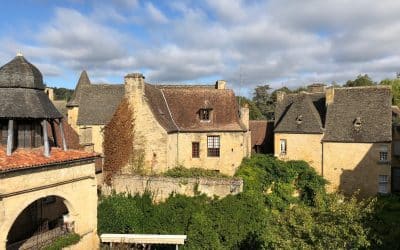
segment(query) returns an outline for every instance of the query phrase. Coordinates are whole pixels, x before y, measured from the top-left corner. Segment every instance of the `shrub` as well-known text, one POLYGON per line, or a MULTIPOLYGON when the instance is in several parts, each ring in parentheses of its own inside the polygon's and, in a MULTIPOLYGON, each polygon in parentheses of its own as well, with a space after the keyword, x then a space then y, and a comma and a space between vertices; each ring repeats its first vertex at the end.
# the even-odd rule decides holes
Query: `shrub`
POLYGON ((164 173, 163 172, 163 176, 178 178, 182 177, 185 178, 207 177, 216 178, 229 178, 229 177, 220 173, 216 171, 203 169, 201 168, 186 168, 183 166, 177 166, 177 167, 170 169, 164 173))

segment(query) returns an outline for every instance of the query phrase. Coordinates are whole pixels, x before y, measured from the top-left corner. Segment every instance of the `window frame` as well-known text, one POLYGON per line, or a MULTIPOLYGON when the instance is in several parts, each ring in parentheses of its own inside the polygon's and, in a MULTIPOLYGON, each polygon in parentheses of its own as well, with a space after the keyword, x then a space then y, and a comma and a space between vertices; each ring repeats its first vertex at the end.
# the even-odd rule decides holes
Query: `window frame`
POLYGON ((221 143, 220 136, 218 135, 208 135, 207 138, 207 157, 220 157, 220 151, 221 143))
POLYGON ((380 146, 379 155, 379 162, 384 163, 385 163, 389 162, 388 145, 382 145, 380 146))
POLYGON ((197 142, 192 142, 192 158, 200 158, 200 143, 196 141, 197 142))
POLYGON ((199 110, 199 117, 200 121, 204 122, 208 122, 211 121, 211 117, 212 109, 203 108, 199 110))
POLYGON ((286 155, 287 153, 287 140, 285 139, 280 139, 280 154, 282 155, 286 155))
POLYGON ((389 191, 388 192, 389 176, 387 175, 379 175, 378 178, 378 193, 385 194, 387 194, 389 191), (383 188, 383 191, 380 189, 383 188))

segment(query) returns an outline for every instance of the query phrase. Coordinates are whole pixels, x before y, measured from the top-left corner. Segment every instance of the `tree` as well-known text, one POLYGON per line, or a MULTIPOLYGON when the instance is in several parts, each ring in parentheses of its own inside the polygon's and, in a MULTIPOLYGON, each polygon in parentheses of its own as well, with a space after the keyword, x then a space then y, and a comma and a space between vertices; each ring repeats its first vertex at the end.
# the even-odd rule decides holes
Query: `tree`
POLYGON ((260 120, 265 119, 265 118, 259 109, 255 104, 254 102, 245 97, 241 96, 237 96, 237 100, 240 105, 242 107, 247 104, 249 108, 249 119, 252 120, 260 120))
POLYGON ((369 74, 361 75, 362 74, 358 75, 356 79, 354 80, 348 80, 344 86, 346 87, 350 87, 367 86, 372 86, 377 84, 373 81, 371 79, 368 75, 369 74))
POLYGON ((378 84, 383 85, 387 85, 391 87, 393 97, 392 100, 392 104, 395 105, 399 106, 400 104, 400 79, 398 78, 394 79, 385 79, 383 80, 378 84))
POLYGON ((273 117, 275 106, 274 102, 273 102, 271 94, 269 92, 271 89, 269 85, 260 85, 255 88, 253 95, 253 101, 260 111, 261 111, 262 115, 268 119, 272 119, 273 117))

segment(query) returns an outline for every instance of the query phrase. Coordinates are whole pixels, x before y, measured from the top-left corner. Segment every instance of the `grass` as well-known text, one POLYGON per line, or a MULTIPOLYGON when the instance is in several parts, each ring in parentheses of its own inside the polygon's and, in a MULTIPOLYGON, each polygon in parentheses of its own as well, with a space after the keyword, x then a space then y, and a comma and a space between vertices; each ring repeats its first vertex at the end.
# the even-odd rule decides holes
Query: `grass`
POLYGON ((65 247, 76 244, 77 243, 80 241, 80 237, 78 234, 74 233, 69 233, 71 234, 64 235, 57 238, 49 245, 41 249, 44 250, 60 250, 65 247))

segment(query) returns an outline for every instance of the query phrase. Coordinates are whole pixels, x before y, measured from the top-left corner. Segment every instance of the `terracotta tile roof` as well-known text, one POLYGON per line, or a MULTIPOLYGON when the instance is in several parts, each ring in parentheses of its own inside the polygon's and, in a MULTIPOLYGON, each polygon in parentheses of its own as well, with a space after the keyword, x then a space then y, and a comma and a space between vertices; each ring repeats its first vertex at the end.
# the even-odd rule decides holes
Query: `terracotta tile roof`
POLYGON ((192 86, 188 85, 184 86, 176 86, 156 85, 156 88, 160 89, 164 96, 170 112, 172 116, 173 121, 179 129, 179 131, 186 132, 220 131, 246 131, 246 129, 240 121, 239 114, 239 110, 233 90, 227 89, 216 89, 206 85, 204 86, 192 86), (198 113, 201 108, 211 109, 211 118, 209 122, 201 122, 198 113))
POLYGON ((20 148, 14 151, 11 156, 6 156, 6 152, 5 148, 0 146, 0 173, 3 172, 15 171, 24 169, 37 168, 44 166, 56 164, 67 163, 72 161, 81 160, 89 160, 97 158, 99 154, 75 150, 70 150, 64 151, 59 148, 52 147, 50 157, 45 157, 43 154, 43 148, 30 149, 26 149, 20 148))

